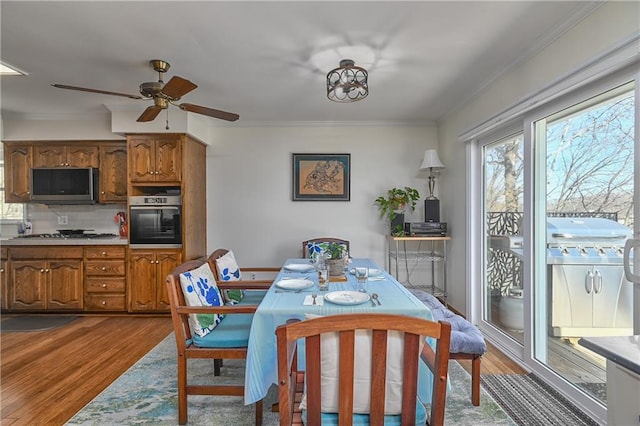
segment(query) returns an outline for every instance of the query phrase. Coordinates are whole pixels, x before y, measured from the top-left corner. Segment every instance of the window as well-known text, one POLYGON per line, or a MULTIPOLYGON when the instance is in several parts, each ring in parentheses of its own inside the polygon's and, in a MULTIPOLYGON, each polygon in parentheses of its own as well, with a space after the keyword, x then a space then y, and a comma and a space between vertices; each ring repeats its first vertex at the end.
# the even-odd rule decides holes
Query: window
POLYGON ((4 190, 5 185, 4 178, 4 163, 3 144, 0 144, 0 221, 6 222, 9 221, 20 221, 24 220, 24 204, 18 203, 5 203, 4 190))

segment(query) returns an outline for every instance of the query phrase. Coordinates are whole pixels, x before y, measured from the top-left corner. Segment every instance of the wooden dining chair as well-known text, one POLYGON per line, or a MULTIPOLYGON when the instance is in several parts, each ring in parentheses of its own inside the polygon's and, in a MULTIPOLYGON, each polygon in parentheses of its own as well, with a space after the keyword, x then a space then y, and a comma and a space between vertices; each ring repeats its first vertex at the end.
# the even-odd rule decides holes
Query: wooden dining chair
POLYGON ((251 267, 241 266, 236 263, 236 270, 226 272, 219 267, 219 263, 222 258, 230 255, 235 262, 235 257, 232 251, 224 248, 220 248, 215 250, 208 256, 207 260, 214 271, 216 271, 216 277, 221 281, 232 283, 235 281, 241 281, 235 285, 245 289, 247 285, 254 289, 261 289, 266 290, 273 283, 273 279, 255 280, 246 280, 246 275, 257 274, 263 275, 264 274, 275 277, 280 271, 282 267, 251 267))
POLYGON ((349 253, 350 245, 349 241, 343 239, 332 237, 321 237, 308 240, 302 242, 302 258, 310 258, 312 252, 318 250, 322 249, 322 246, 331 243, 337 243, 341 244, 346 248, 346 252, 349 253))
MULTIPOLYGON (((178 424, 187 424, 187 395, 205 395, 244 396, 244 383, 232 384, 215 383, 194 385, 187 382, 188 359, 211 359, 212 361, 226 359, 246 359, 249 333, 253 316, 257 306, 244 304, 213 306, 195 306, 187 302, 180 276, 195 271, 206 265, 213 281, 213 273, 208 263, 202 260, 192 260, 182 264, 168 275, 166 281, 177 348, 178 398, 178 424), (210 328, 213 322, 217 323, 212 330, 202 337, 193 328, 193 316, 190 322, 190 315, 197 315, 200 322, 210 328), (212 322, 213 314, 225 316, 212 322)), ((255 425, 262 425, 262 401, 257 401, 255 408, 255 425)), ((223 291, 228 288, 225 283, 217 283, 219 290, 223 291)))
POLYGON ((413 317, 391 314, 345 314, 319 317, 302 321, 294 320, 277 328, 278 385, 280 425, 303 425, 338 424, 342 426, 352 425, 356 421, 360 424, 383 425, 388 416, 400 416, 400 425, 414 425, 419 424, 442 425, 444 421, 449 355, 450 325, 445 322, 435 322, 413 317), (425 362, 434 375, 429 415, 418 398, 418 379, 419 359, 425 362), (305 340, 305 372, 298 369, 297 342, 300 338, 305 340), (422 344, 423 339, 428 336, 435 344, 435 351, 430 344, 422 344))

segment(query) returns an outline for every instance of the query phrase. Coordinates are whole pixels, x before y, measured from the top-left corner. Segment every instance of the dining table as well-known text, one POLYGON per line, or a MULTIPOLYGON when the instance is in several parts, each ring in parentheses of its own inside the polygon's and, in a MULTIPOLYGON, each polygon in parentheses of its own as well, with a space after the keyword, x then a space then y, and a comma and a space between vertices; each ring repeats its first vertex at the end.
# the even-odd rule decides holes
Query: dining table
MULTIPOLYGON (((245 404, 252 404, 264 398, 273 384, 277 383, 277 373, 276 328, 291 319, 305 320, 307 314, 313 314, 322 316, 352 313, 376 313, 399 314, 433 320, 433 316, 430 309, 387 272, 370 259, 364 258, 353 258, 341 277, 330 277, 328 290, 320 291, 318 285, 318 274, 310 260, 293 258, 286 261, 255 312, 249 336, 245 377, 245 404), (367 267, 370 275, 365 283, 357 283, 354 272, 355 267, 367 267), (377 298, 371 298, 375 294, 377 298)), ((419 384, 419 396, 424 402, 431 399, 432 375, 426 366, 421 362, 419 384)))

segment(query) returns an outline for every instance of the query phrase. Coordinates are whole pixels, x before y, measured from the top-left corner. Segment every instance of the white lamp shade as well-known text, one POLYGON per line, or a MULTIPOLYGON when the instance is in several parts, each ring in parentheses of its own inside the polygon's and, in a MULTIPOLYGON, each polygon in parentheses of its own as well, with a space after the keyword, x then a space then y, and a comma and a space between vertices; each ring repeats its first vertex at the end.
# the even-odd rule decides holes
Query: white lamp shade
POLYGON ((420 170, 427 170, 441 169, 445 168, 439 158, 436 150, 425 150, 423 161, 420 167, 420 170))

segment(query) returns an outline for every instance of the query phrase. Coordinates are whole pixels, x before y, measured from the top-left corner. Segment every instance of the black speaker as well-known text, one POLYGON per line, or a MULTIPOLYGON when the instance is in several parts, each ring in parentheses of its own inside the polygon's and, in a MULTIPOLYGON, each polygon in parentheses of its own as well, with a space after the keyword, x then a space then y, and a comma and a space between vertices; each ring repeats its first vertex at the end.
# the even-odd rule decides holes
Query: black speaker
POLYGON ((424 207, 425 214, 425 222, 440 222, 440 214, 439 199, 425 199, 425 209, 424 207))

